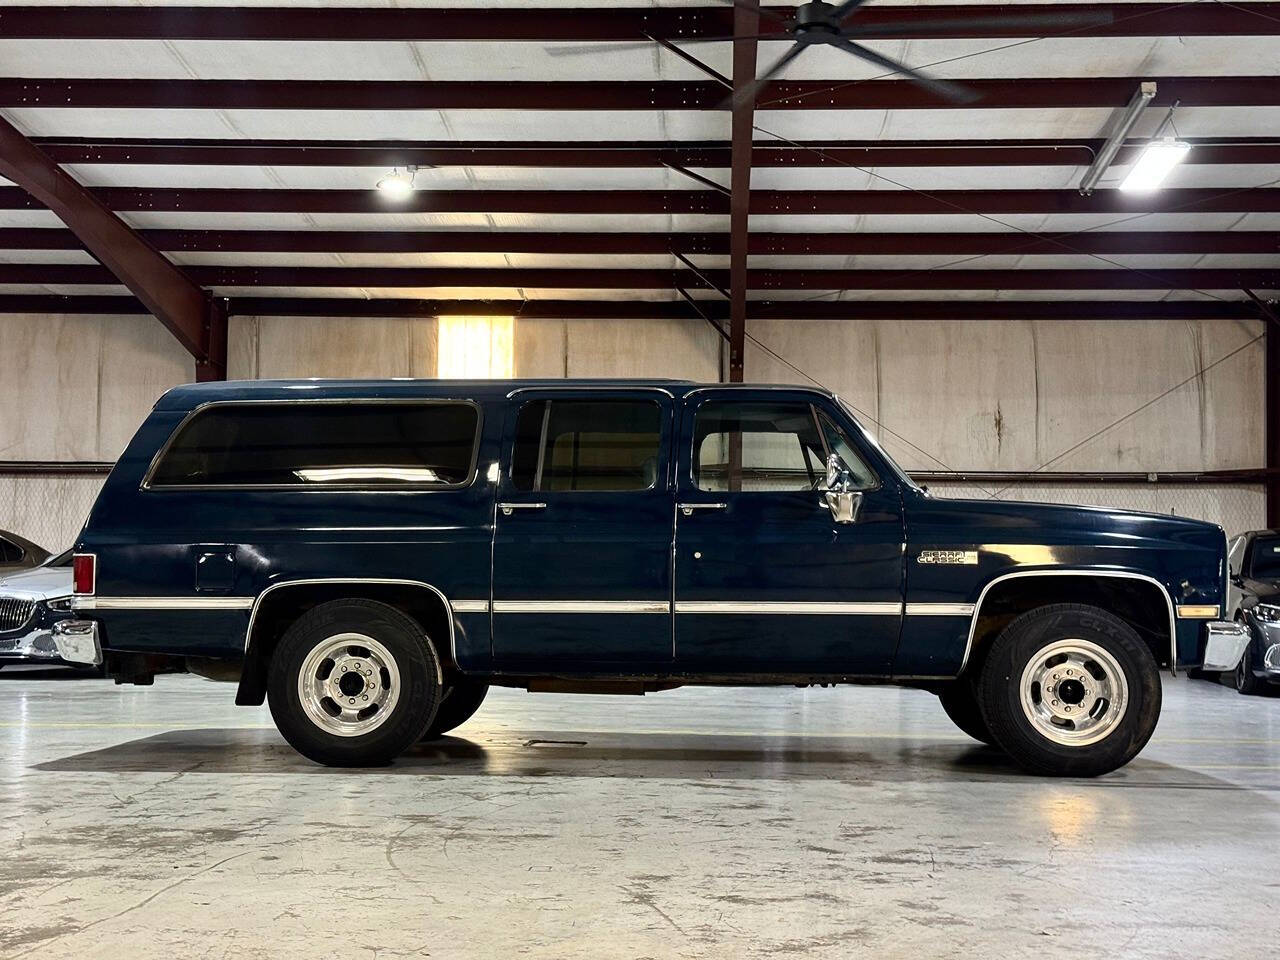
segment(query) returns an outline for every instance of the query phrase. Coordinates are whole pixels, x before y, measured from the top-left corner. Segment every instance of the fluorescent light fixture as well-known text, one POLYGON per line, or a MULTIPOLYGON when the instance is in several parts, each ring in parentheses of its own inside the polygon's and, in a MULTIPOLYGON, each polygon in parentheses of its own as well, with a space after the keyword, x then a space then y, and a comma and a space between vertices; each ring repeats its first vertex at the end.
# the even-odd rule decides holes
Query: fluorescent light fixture
POLYGON ((389 174, 377 181, 376 186, 378 190, 388 197, 395 199, 403 199, 409 196, 414 190, 414 179, 417 170, 417 166, 407 166, 402 174, 397 167, 389 174))
POLYGON ((1127 192, 1148 192, 1156 190, 1174 168, 1186 158, 1191 148, 1190 144, 1169 138, 1150 141, 1139 156, 1120 185, 1119 190, 1127 192))
POLYGON ((1084 175, 1079 186, 1079 194, 1090 197, 1131 131, 1157 93, 1157 84, 1152 81, 1144 81, 1139 86, 1124 109, 1115 120, 1112 130, 1089 168, 1084 175))

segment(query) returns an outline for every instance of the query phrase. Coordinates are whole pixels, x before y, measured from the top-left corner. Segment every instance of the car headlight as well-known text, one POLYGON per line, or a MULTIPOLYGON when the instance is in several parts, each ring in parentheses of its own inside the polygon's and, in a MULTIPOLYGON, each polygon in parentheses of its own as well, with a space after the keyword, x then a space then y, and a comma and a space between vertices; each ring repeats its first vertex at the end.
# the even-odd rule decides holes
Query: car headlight
POLYGON ((1259 603, 1252 608, 1253 615, 1259 620, 1266 622, 1280 622, 1280 606, 1259 603))
POLYGON ((72 610, 72 597, 64 597, 47 601, 47 605, 49 609, 62 612, 72 610))

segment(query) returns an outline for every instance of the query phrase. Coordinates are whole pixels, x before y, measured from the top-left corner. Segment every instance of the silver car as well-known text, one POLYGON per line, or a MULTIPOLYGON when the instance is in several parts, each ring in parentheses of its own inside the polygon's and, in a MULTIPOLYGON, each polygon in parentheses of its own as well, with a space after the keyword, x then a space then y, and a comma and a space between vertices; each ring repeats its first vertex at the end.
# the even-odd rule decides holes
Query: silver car
POLYGON ((67 552, 51 559, 40 566, 6 574, 0 570, 0 667, 13 662, 58 664, 64 662, 58 655, 52 636, 53 623, 71 616, 72 573, 71 554, 67 552))
POLYGON ((49 552, 35 544, 11 532, 0 531, 0 576, 4 576, 15 570, 35 568, 46 563, 50 557, 49 552))

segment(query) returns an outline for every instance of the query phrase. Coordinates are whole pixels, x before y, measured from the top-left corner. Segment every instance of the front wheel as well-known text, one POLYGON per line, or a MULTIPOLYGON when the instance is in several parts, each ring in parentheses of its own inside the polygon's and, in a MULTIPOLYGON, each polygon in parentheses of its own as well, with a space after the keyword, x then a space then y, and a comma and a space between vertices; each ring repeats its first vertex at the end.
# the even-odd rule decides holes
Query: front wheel
POLYGON ((288 628, 272 656, 268 676, 268 700, 271 713, 282 735, 299 752, 318 763, 334 766, 367 766, 388 763, 418 739, 434 717, 442 693, 442 669, 432 643, 415 621, 393 606, 361 599, 344 599, 321 604, 304 614, 288 628))
POLYGON ((1237 691, 1243 695, 1255 695, 1261 692, 1262 682, 1253 672, 1250 660, 1250 650, 1246 648, 1234 673, 1234 684, 1237 691))
POLYGON ((1118 769, 1138 754, 1153 734, 1160 712, 1162 694, 1158 666, 1148 647, 1127 623, 1101 609, 1082 604, 1062 604, 1037 608, 1015 619, 993 642, 977 682, 978 704, 996 742, 1023 768, 1035 773, 1060 776, 1096 776, 1118 769))

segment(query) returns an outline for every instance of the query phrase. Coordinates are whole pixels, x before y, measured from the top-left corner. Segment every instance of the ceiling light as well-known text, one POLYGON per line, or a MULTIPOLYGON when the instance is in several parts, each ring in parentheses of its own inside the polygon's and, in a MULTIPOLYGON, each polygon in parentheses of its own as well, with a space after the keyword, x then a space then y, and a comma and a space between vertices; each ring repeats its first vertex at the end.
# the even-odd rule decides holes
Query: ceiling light
POLYGON ((407 166, 402 174, 397 167, 389 174, 377 181, 376 186, 378 190, 388 197, 395 199, 403 199, 409 196, 414 190, 414 179, 417 170, 417 166, 407 166))
POLYGON ((1154 140, 1148 143, 1120 185, 1120 190, 1130 192, 1148 192, 1157 189, 1173 169, 1186 158, 1191 148, 1190 144, 1169 138, 1154 140))

